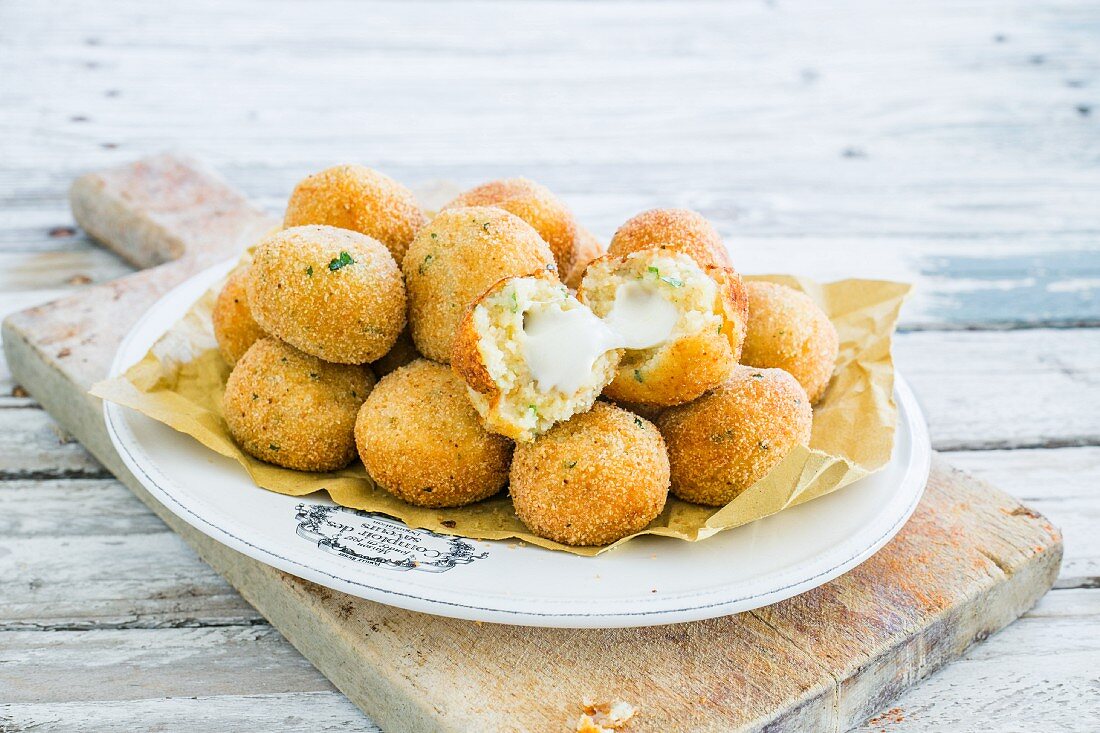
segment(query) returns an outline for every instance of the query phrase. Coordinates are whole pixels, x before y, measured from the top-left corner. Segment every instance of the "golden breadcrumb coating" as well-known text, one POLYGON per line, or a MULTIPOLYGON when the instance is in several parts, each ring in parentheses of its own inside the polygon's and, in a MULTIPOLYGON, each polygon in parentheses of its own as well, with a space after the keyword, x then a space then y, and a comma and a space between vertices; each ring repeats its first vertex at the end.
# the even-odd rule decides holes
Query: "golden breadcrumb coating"
POLYGON ((409 322, 412 336, 417 348, 425 357, 448 364, 458 328, 468 306, 500 279, 555 268, 553 256, 548 246, 533 228, 515 215, 494 207, 451 208, 441 212, 422 229, 412 243, 402 266, 409 299, 409 322))
POLYGON ((812 410, 805 392, 796 380, 784 370, 739 366, 725 384, 692 403, 668 409, 658 419, 657 423, 667 444, 671 470, 672 492, 682 500, 716 506, 726 504, 766 475, 798 444, 809 445, 812 425, 812 410))
POLYGON ((544 186, 524 178, 512 178, 485 183, 461 194, 443 208, 481 206, 494 206, 512 213, 532 226, 549 246, 553 254, 559 273, 565 274, 571 271, 576 255, 578 228, 572 213, 557 197, 544 186))
POLYGON ((237 267, 229 276, 222 290, 217 297, 212 313, 212 319, 214 334, 223 358, 231 366, 235 365, 256 340, 267 335, 252 316, 247 297, 248 267, 237 267))
POLYGON ((359 453, 369 474, 381 487, 407 502, 425 507, 455 507, 473 503, 497 493, 507 482, 513 445, 507 438, 487 432, 466 396, 466 384, 446 366, 424 359, 418 359, 383 378, 362 407, 355 425, 355 435, 359 453))
POLYGON ((381 173, 360 165, 339 165, 307 177, 296 186, 288 202, 284 222, 286 228, 308 225, 326 225, 359 232, 379 241, 388 249, 396 262, 400 265, 409 244, 426 219, 413 194, 406 187, 381 173))
POLYGON ((583 227, 578 226, 578 232, 576 250, 576 254, 572 268, 566 275, 564 281, 567 286, 574 291, 579 288, 584 274, 588 266, 591 262, 605 254, 605 247, 593 234, 583 227))
POLYGON ((591 410, 556 425, 533 442, 517 444, 510 476, 510 490, 517 515, 531 531, 540 536, 570 545, 604 545, 641 530, 660 514, 664 507, 669 487, 669 464, 664 442, 653 423, 603 401, 594 404, 591 410))
POLYGON ((642 417, 652 422, 656 422, 657 418, 668 408, 658 405, 648 405, 623 401, 617 401, 610 398, 606 393, 600 398, 613 404, 619 407, 642 417))
POLYGON ((534 276, 503 279, 495 284, 469 308, 461 324, 452 355, 452 368, 469 386, 469 398, 483 418, 488 429, 519 441, 530 441, 553 425, 589 408, 613 377, 622 351, 617 349, 606 350, 595 358, 590 375, 574 392, 566 392, 556 387, 545 390, 539 387, 523 353, 525 320, 528 311, 535 307, 564 312, 580 309, 588 311, 551 272, 543 271, 534 276))
POLYGON ((637 350, 627 349, 619 364, 617 376, 603 394, 616 402, 639 405, 668 406, 689 402, 724 381, 737 363, 746 328, 747 309, 742 280, 732 268, 702 267, 686 254, 667 249, 651 249, 633 252, 623 257, 607 256, 592 263, 586 273, 577 297, 599 317, 606 318, 611 312, 619 286, 629 282, 645 283, 680 311, 680 318, 668 340, 652 348, 637 350))
POLYGON ((683 209, 654 209, 639 214, 624 223, 614 234, 608 248, 609 255, 622 256, 636 251, 658 247, 668 248, 690 255, 699 265, 732 268, 727 248, 713 226, 701 215, 694 211, 683 209))
POLYGON ((837 330, 823 310, 808 295, 792 288, 778 284, 756 281, 747 284, 749 311, 748 330, 743 349, 742 362, 751 366, 783 369, 795 377, 806 391, 812 404, 818 402, 824 394, 831 379, 839 352, 839 342, 837 330))
POLYGON ((223 401, 224 416, 230 432, 242 449, 258 459, 289 468, 308 471, 331 471, 345 466, 355 458, 354 426, 358 410, 375 384, 374 377, 367 367, 329 363, 304 353, 274 338, 262 338, 254 343, 233 369, 227 381, 223 401))
POLYGON ((331 362, 357 364, 373 361, 388 353, 405 325, 406 296, 401 273, 388 250, 377 241, 361 233, 329 226, 303 226, 280 231, 265 238, 254 250, 248 285, 248 300, 254 318, 265 331, 308 353, 331 362))
POLYGON ((421 358, 421 354, 417 350, 407 326, 399 335, 391 349, 379 359, 370 364, 372 370, 379 379, 403 366, 421 358))

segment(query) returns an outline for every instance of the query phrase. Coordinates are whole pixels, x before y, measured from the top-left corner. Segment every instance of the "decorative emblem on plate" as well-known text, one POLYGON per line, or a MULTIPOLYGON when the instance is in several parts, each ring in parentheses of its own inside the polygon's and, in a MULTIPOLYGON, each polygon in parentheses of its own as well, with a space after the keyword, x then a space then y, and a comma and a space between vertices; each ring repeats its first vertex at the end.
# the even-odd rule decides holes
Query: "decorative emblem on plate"
POLYGON ((332 505, 302 503, 297 505, 297 535, 315 543, 320 550, 355 561, 396 570, 419 570, 438 573, 488 557, 487 551, 475 555, 475 548, 466 539, 441 534, 425 529, 412 529, 400 522, 384 515, 332 505))

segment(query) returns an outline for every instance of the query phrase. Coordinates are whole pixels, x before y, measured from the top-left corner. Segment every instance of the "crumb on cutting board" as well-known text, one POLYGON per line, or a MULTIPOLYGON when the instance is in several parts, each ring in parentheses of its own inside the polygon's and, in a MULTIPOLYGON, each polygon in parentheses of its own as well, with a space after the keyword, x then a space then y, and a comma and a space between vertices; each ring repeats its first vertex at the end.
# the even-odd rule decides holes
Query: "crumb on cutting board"
POLYGON ((614 733, 626 727, 637 711, 635 707, 623 701, 605 702, 595 702, 586 699, 582 703, 583 712, 577 722, 576 733, 614 733))

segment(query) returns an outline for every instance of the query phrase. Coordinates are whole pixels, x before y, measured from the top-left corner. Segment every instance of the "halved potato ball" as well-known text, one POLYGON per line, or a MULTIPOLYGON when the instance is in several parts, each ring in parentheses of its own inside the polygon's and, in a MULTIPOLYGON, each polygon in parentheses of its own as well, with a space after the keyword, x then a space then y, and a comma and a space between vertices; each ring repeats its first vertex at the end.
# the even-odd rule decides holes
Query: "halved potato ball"
POLYGON ((389 251, 376 240, 360 233, 328 226, 303 226, 279 231, 267 237, 255 249, 248 282, 248 301, 254 318, 265 331, 308 353, 330 362, 356 364, 374 361, 388 352, 405 326, 405 290, 401 274, 389 251))
POLYGON ((808 445, 811 437, 812 410, 805 392, 796 380, 784 370, 739 366, 726 383, 692 403, 671 408, 662 413, 657 422, 667 444, 671 470, 672 493, 689 502, 717 506, 726 504, 766 475, 798 444, 808 445))
POLYGON ((703 266, 732 267, 728 252, 721 238, 713 226, 701 215, 694 211, 683 209, 654 209, 639 214, 627 221, 614 234, 608 248, 608 253, 619 257, 641 250, 663 247, 687 254, 703 266))
POLYGON ((507 481, 513 445, 507 438, 487 432, 467 397, 465 383, 446 366, 422 358, 398 369, 381 380, 362 407, 355 425, 355 435, 359 453, 370 476, 383 488, 407 502, 425 507, 454 507, 473 503, 497 493, 507 481))
POLYGON ((605 390, 605 395, 616 402, 660 406, 668 406, 688 402, 724 381, 738 361, 746 326, 746 304, 741 277, 730 268, 702 267, 688 256, 665 248, 636 251, 621 258, 608 256, 592 263, 588 268, 577 297, 614 328, 634 332, 644 326, 644 337, 628 343, 614 380, 605 390))
POLYGON ((409 299, 409 320, 412 337, 418 350, 425 356, 439 362, 449 362, 456 332, 468 306, 501 278, 526 275, 538 271, 555 268, 553 256, 548 246, 531 226, 503 209, 488 207, 451 208, 441 212, 421 230, 411 245, 402 266, 409 299))
POLYGON ((510 473, 510 491, 518 518, 535 534, 567 545, 605 545, 643 529, 662 512, 667 498, 669 483, 669 464, 664 442, 653 424, 636 415, 605 402, 597 402, 589 411, 557 425, 533 442, 517 445, 510 473))
POLYGON ((406 187, 381 173, 361 165, 339 165, 307 177, 297 184, 288 202, 284 222, 286 228, 310 225, 326 225, 359 232, 378 240, 389 250, 399 265, 409 244, 426 219, 413 194, 406 187))
POLYGON ((564 281, 567 286, 574 290, 578 289, 583 278, 584 273, 591 262, 602 256, 605 252, 605 247, 592 233, 582 227, 578 226, 578 232, 576 250, 573 267, 565 274, 564 281))
POLYGON ((533 227, 549 246, 553 254, 559 272, 563 276, 571 271, 576 255, 577 226, 571 211, 544 186, 524 178, 513 178, 493 181, 480 185, 461 194, 443 208, 447 209, 459 207, 490 206, 500 208, 515 215, 533 227))
POLYGON ((274 338, 262 338, 254 343, 232 370, 226 384, 223 400, 224 416, 231 434, 244 451, 261 460, 289 468, 308 471, 328 471, 344 467, 356 457, 354 427, 358 411, 374 385, 374 377, 367 367, 327 363, 274 338))
POLYGON ((816 403, 824 394, 832 376, 839 352, 838 332, 826 314, 814 300, 804 293, 789 287, 767 282, 757 281, 746 284, 749 306, 748 330, 743 349, 742 362, 750 366, 783 369, 795 377, 806 391, 811 403, 816 403))
POLYGON ((468 309, 456 339, 451 362, 454 369, 469 385, 469 397, 490 430, 520 441, 530 441, 556 423, 589 409, 607 383, 613 378, 621 351, 615 345, 615 336, 550 273, 500 280, 468 309))
POLYGON ((237 268, 230 274, 216 300, 212 313, 212 319, 214 334, 223 358, 230 366, 234 366, 255 341, 267 335, 256 322, 248 305, 247 294, 248 266, 237 268))

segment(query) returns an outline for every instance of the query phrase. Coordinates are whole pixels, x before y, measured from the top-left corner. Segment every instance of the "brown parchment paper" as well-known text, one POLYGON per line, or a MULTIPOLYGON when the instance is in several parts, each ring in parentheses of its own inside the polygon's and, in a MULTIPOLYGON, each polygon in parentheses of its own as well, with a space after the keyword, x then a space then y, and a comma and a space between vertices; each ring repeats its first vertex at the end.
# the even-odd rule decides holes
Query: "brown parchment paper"
POLYGON ((207 293, 150 350, 142 360, 119 377, 94 385, 92 394, 133 409, 190 436, 217 453, 237 460, 258 487, 297 497, 324 490, 336 504, 390 515, 411 526, 477 539, 518 539, 543 547, 590 557, 646 533, 695 542, 839 489, 881 468, 890 460, 898 413, 892 397, 894 371, 889 347, 901 304, 910 286, 889 281, 847 280, 825 284, 791 276, 769 275, 746 278, 783 283, 805 292, 820 304, 836 326, 840 337, 840 353, 834 376, 824 397, 815 408, 811 446, 795 448, 771 473, 723 507, 705 507, 684 502, 670 495, 663 513, 644 530, 604 547, 569 547, 531 534, 514 514, 507 491, 475 505, 454 509, 427 509, 406 504, 375 485, 359 462, 339 472, 311 473, 276 467, 253 458, 236 447, 223 418, 221 400, 229 369, 216 348, 210 314, 221 283, 207 293))

